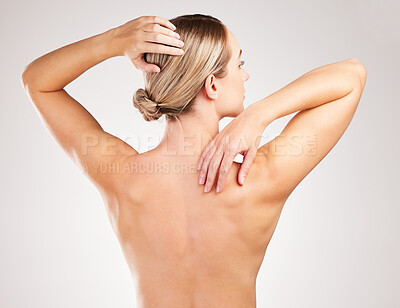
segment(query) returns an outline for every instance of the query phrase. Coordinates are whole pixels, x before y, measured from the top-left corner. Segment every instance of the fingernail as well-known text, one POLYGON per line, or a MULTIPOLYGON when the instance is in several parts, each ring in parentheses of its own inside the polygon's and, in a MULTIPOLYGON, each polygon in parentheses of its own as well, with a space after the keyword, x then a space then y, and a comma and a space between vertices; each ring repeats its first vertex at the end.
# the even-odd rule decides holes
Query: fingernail
POLYGON ((241 178, 241 182, 243 185, 245 178, 243 175, 241 178))
POLYGON ((179 33, 175 33, 175 35, 177 38, 181 38, 180 37, 179 33))
POLYGON ((157 68, 153 68, 152 71, 154 73, 158 73, 159 71, 159 69, 157 68))
POLYGON ((204 187, 204 192, 207 192, 209 188, 207 185, 204 187))
POLYGON ((199 180, 199 184, 202 184, 203 177, 200 177, 199 180))
POLYGON ((219 193, 220 191, 220 186, 218 185, 216 189, 216 192, 219 193))

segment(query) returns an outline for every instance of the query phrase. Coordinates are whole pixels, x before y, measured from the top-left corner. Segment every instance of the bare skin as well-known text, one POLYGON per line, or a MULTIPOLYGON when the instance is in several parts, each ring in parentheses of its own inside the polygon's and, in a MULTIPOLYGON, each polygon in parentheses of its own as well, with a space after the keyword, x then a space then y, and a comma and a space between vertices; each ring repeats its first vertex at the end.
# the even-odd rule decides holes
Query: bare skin
POLYGON ((108 204, 109 214, 134 278, 141 307, 255 307, 256 303, 255 287, 257 274, 263 259, 265 251, 273 233, 285 200, 274 200, 273 186, 268 184, 268 176, 261 166, 263 159, 256 160, 248 176, 246 185, 242 187, 236 182, 236 175, 240 164, 235 162, 229 175, 224 191, 219 194, 214 192, 206 194, 198 183, 196 165, 200 155, 167 157, 157 149, 131 158, 123 164, 122 169, 134 168, 141 164, 143 170, 127 176, 112 202, 108 204), (157 164, 161 167, 159 171, 154 171, 157 164), (272 190, 269 197, 267 191, 272 190))
MULTIPOLYGON (((102 195, 113 230, 117 236, 134 280, 139 307, 151 308, 156 307, 255 307, 257 274, 287 198, 302 180, 327 154, 341 137, 354 115, 366 81, 366 70, 358 60, 352 59, 324 66, 305 74, 292 83, 241 112, 225 129, 218 133, 218 122, 227 112, 220 92, 233 86, 248 79, 247 73, 241 70, 235 73, 236 62, 230 63, 230 79, 222 83, 209 76, 198 102, 206 112, 197 114, 195 118, 182 118, 181 131, 176 124, 169 123, 162 141, 158 147, 148 152, 140 154, 123 141, 105 132, 88 111, 62 89, 89 68, 113 56, 128 55, 136 67, 149 72, 154 67, 141 61, 142 52, 155 52, 150 45, 140 51, 135 48, 137 42, 146 38, 141 29, 164 31, 165 35, 155 40, 172 40, 168 44, 178 46, 170 24, 161 18, 146 17, 127 24, 116 32, 110 31, 64 47, 35 60, 26 69, 23 75, 23 85, 46 127, 61 147, 92 181, 102 195), (299 111, 287 125, 281 135, 259 148, 257 138, 274 119, 299 111), (244 170, 242 164, 225 160, 225 174, 214 163, 220 163, 224 153, 232 160, 237 153, 252 153, 252 158, 244 170), (201 175, 210 186, 207 194, 198 182, 201 175), (248 146, 236 147, 240 138, 246 138, 248 146), (223 189, 218 193, 213 189, 220 178, 223 189), (237 179, 241 171, 246 175, 245 184, 237 179), (136 41, 129 38, 133 28, 138 33, 136 41), (194 138, 191 146, 184 143, 186 137, 194 138), (154 23, 163 24, 165 28, 150 28, 154 23), (224 147, 227 136, 232 147, 224 147), (293 144, 304 151, 293 152, 293 144), (204 167, 201 171, 196 168, 202 163, 204 167)), ((230 33, 230 46, 235 55, 240 46, 230 33)), ((175 47, 158 51, 178 54, 175 47)), ((241 108, 238 99, 237 112, 241 108)))

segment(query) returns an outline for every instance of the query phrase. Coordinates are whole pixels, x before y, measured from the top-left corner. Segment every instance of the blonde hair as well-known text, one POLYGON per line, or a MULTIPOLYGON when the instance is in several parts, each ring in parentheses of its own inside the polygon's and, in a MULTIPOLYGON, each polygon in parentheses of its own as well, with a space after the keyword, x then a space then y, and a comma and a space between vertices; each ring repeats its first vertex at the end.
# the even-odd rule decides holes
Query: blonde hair
POLYGON ((180 39, 185 42, 184 48, 185 54, 177 56, 164 54, 150 53, 145 54, 145 62, 155 64, 161 68, 160 73, 144 73, 144 79, 145 89, 138 89, 133 98, 134 105, 141 113, 146 121, 158 120, 164 113, 167 120, 175 120, 179 114, 191 112, 195 98, 202 89, 207 77, 212 73, 217 78, 222 78, 226 76, 227 65, 231 56, 227 41, 227 30, 224 24, 216 18, 208 15, 195 14, 179 16, 170 20, 176 27, 175 32, 180 33, 180 39))

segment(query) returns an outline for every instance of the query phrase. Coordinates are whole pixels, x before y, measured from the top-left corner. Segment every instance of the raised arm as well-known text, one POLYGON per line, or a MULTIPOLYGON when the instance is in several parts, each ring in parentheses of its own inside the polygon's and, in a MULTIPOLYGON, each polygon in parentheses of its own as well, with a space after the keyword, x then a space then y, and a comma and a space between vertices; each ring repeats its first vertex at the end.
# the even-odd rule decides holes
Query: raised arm
MULTIPOLYGON (((143 16, 128 22, 121 26, 63 47, 49 53, 31 62, 25 69, 22 75, 23 86, 46 128, 75 164, 85 172, 98 188, 105 189, 111 189, 116 183, 116 178, 122 170, 117 168, 124 158, 137 154, 136 150, 120 139, 104 131, 96 120, 79 102, 73 99, 63 88, 87 70, 105 60, 117 56, 128 56, 136 67, 148 73, 157 67, 144 61, 143 54, 148 52, 178 55, 182 54, 177 36, 174 25, 167 20, 157 16, 143 16), (105 172, 103 167, 112 168, 109 172, 105 172), (177 47, 164 46, 166 44, 177 47)), ((111 106, 116 102, 112 102, 111 106)))
POLYGON ((290 114, 299 111, 289 122, 280 135, 260 148, 257 154, 261 155, 268 178, 274 184, 274 192, 278 197, 287 198, 295 188, 330 151, 342 136, 353 118, 365 85, 367 76, 366 69, 359 60, 352 58, 347 60, 322 66, 305 74, 283 88, 264 99, 252 105, 251 108, 257 120, 264 127, 276 119, 290 114))
POLYGON ((198 165, 200 184, 206 184, 205 191, 209 191, 218 173, 217 192, 221 192, 235 156, 240 152, 244 157, 238 176, 238 184, 243 185, 253 163, 257 162, 258 166, 265 169, 264 181, 269 185, 276 184, 276 193, 286 197, 298 184, 323 158, 332 148, 343 134, 353 117, 366 82, 366 71, 363 65, 355 58, 326 65, 315 69, 305 74, 271 95, 251 105, 225 127, 207 146, 200 157, 198 165), (268 125, 276 119, 287 115, 299 111, 291 120, 279 136, 258 149, 262 133, 268 125))

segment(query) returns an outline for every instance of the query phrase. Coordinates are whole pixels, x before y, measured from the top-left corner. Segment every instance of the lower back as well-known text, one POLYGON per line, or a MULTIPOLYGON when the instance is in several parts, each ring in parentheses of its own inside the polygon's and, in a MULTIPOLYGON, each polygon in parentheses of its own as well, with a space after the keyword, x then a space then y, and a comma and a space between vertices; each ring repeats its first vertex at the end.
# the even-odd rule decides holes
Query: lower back
MULTIPOLYGON (((115 204, 109 204, 109 208, 115 208, 119 211, 110 211, 114 228, 135 282, 138 300, 142 307, 255 307, 255 287, 257 274, 276 223, 277 207, 261 201, 256 192, 257 186, 249 175, 244 186, 237 185, 236 176, 240 164, 234 163, 229 173, 226 185, 221 193, 215 193, 215 189, 208 193, 203 193, 203 186, 199 185, 197 172, 152 172, 143 172, 130 175, 117 197, 111 199, 115 204)), ((145 163, 148 167, 152 157, 136 158, 136 163, 145 163)), ((171 159, 167 162, 171 171, 175 163, 171 159)))

